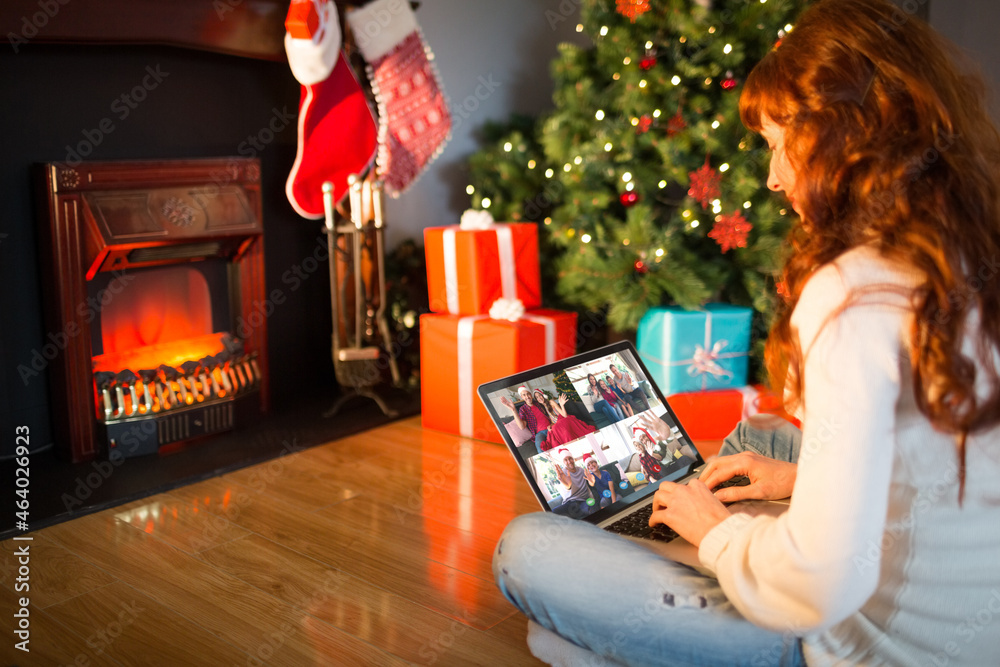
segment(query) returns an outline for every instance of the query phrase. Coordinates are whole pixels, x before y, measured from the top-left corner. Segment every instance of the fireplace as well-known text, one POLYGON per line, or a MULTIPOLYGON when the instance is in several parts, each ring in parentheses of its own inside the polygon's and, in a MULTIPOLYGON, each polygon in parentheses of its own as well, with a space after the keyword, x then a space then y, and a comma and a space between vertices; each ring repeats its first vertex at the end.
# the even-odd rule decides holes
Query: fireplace
POLYGON ((102 456, 134 456, 177 449, 199 438, 226 431, 268 410, 267 332, 261 306, 265 301, 259 162, 255 159, 222 158, 198 160, 93 162, 74 165, 46 164, 39 171, 43 279, 47 326, 61 349, 50 365, 51 405, 57 442, 67 444, 74 462, 102 456))

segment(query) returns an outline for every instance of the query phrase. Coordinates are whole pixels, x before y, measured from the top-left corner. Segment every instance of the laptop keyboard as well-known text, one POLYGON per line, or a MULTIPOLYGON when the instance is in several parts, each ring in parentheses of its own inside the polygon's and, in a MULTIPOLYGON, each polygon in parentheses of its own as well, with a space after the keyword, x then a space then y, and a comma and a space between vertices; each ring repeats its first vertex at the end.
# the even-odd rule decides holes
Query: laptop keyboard
MULTIPOLYGON (((625 517, 605 527, 605 530, 615 533, 635 537, 668 542, 680 537, 674 530, 663 524, 652 527, 648 525, 653 505, 650 503, 625 517)), ((747 486, 750 482, 747 476, 736 476, 716 486, 712 491, 732 486, 747 486)))

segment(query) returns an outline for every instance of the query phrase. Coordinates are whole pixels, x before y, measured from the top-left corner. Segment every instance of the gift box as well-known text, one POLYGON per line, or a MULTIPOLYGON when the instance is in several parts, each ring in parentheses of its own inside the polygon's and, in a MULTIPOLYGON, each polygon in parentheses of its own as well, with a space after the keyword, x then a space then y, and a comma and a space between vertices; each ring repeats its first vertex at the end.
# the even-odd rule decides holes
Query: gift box
POLYGON ((678 421, 693 440, 719 440, 728 436, 740 421, 743 413, 744 393, 738 389, 680 393, 667 396, 667 401, 677 417, 678 421))
POLYGON ((486 315, 460 316, 445 314, 425 314, 420 317, 421 386, 422 422, 423 427, 503 444, 502 437, 476 394, 478 385, 521 371, 526 370, 575 354, 576 337, 576 313, 539 309, 528 312, 516 321, 493 319, 486 315))
POLYGON ((541 289, 537 226, 533 223, 501 223, 478 229, 464 229, 459 226, 433 227, 424 229, 424 241, 427 267, 429 306, 432 312, 465 315, 485 314, 498 298, 519 299, 528 310, 541 305, 541 289))
POLYGON ((746 384, 752 313, 750 308, 721 304, 709 304, 698 310, 687 310, 677 307, 659 307, 651 309, 641 319, 637 334, 637 345, 640 356, 664 394, 671 394, 742 386, 746 384))

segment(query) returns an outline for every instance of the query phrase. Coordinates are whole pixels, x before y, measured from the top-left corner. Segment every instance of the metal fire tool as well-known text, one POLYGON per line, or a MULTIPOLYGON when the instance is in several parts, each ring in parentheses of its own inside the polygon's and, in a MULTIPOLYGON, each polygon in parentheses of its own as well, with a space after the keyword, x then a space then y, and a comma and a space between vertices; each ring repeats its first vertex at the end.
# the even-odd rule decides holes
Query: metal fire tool
MULTIPOLYGON (((335 415, 347 401, 359 396, 371 398, 387 416, 393 417, 397 415, 372 388, 380 381, 381 373, 379 368, 382 348, 365 339, 363 327, 371 308, 366 292, 363 271, 363 240, 368 232, 363 193, 365 189, 360 178, 354 174, 348 176, 351 224, 337 225, 332 183, 323 183, 323 193, 325 213, 325 231, 327 235, 331 292, 332 334, 332 354, 336 380, 345 391, 322 416, 327 417, 335 415), (341 281, 337 265, 349 266, 354 270, 341 281), (349 308, 347 292, 352 279, 354 291, 353 308, 349 308), (340 249, 339 237, 344 237, 349 250, 345 252, 340 249), (345 333, 344 345, 341 340, 341 328, 345 333)), ((374 260, 382 276, 384 261, 379 242, 374 260)), ((366 204, 371 208, 371 200, 366 204)))

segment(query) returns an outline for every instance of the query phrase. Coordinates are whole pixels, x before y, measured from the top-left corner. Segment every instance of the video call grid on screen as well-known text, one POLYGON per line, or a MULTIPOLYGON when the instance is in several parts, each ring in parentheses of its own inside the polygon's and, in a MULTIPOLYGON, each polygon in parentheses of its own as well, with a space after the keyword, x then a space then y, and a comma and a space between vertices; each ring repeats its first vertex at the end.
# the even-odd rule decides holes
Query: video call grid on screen
POLYGON ((514 376, 502 383, 487 383, 490 390, 480 394, 498 423, 502 423, 501 434, 517 452, 516 459, 540 503, 551 510, 557 510, 570 492, 558 479, 558 467, 566 467, 568 455, 581 469, 592 457, 601 470, 607 470, 616 487, 613 500, 610 489, 601 489, 597 496, 591 495, 587 520, 598 522, 625 506, 654 492, 659 483, 684 477, 704 462, 668 405, 649 379, 649 374, 628 343, 620 343, 514 376), (567 418, 561 418, 550 429, 549 436, 538 449, 528 431, 516 428, 512 409, 501 400, 507 398, 518 409, 523 403, 517 392, 523 386, 531 392, 541 389, 550 401, 565 393, 567 418), (630 415, 623 408, 620 413, 601 405, 589 389, 591 378, 607 381, 613 374, 612 365, 632 379, 633 395, 617 403, 633 403, 630 415), (651 455, 660 465, 658 477, 643 465, 639 452, 645 432, 653 442, 645 443, 651 455), (635 430, 652 420, 662 420, 670 434, 663 438, 653 429, 635 430), (580 420, 592 433, 580 434, 580 423, 571 428, 561 427, 557 423, 570 417, 580 420))

